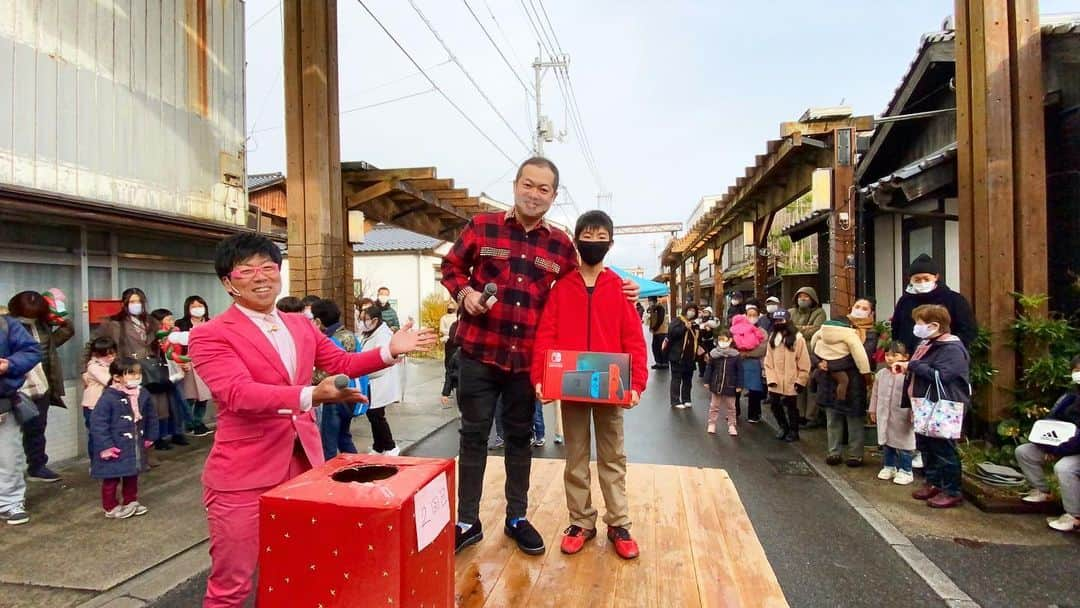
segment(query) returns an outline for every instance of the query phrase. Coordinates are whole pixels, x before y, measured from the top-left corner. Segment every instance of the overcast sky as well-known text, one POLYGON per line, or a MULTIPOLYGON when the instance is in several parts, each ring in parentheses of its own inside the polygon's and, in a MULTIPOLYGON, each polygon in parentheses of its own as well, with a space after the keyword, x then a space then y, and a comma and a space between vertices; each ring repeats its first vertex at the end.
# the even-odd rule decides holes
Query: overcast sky
MULTIPOLYGON (((685 221, 702 196, 726 191, 771 138, 778 137, 780 122, 797 119, 807 107, 847 104, 858 114, 880 114, 916 53, 921 33, 938 30, 953 7, 953 0, 820 0, 748 1, 528 0, 412 0, 509 125, 485 102, 407 0, 364 0, 367 6, 455 104, 495 143, 490 143, 440 95, 356 0, 338 0, 342 161, 364 160, 380 167, 436 166, 440 177, 455 179, 456 185, 511 203, 512 169, 531 152, 535 104, 468 11, 470 6, 524 82, 531 87, 538 38, 523 7, 546 12, 556 37, 549 42, 570 56, 569 74, 599 178, 612 195, 615 224, 685 221)), ((282 28, 279 0, 246 0, 248 165, 251 173, 284 171, 282 28)), ((580 210, 595 209, 600 188, 582 153, 581 135, 569 122, 567 106, 550 70, 541 87, 543 112, 567 138, 545 145, 545 154, 560 166, 563 182, 580 210)), ((642 266, 653 277, 663 236, 620 237, 608 261, 625 267, 642 266)), ((1070 0, 1042 0, 1042 13, 1067 11, 1070 0)), ((569 206, 554 209, 553 218, 566 222, 575 214, 569 206)))

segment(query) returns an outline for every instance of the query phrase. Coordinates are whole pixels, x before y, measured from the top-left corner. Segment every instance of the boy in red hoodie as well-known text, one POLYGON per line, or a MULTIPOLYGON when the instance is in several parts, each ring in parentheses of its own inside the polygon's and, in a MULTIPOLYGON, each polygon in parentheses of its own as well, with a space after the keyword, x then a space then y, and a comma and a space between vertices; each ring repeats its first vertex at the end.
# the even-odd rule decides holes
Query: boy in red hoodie
POLYGON ((623 409, 635 406, 645 388, 648 374, 645 340, 637 313, 622 291, 622 280, 614 271, 604 268, 602 260, 612 245, 613 222, 604 211, 592 210, 579 217, 575 229, 575 243, 581 262, 579 269, 558 281, 551 290, 537 328, 532 365, 532 379, 539 397, 546 353, 552 349, 631 354, 631 403, 624 407, 562 401, 566 458, 564 476, 570 520, 561 545, 564 554, 578 553, 586 542, 596 536, 597 509, 591 505, 590 452, 590 421, 595 428, 600 486, 605 500, 607 535, 620 558, 637 558, 639 550, 629 531, 630 525, 625 483, 626 469, 623 428, 623 409))

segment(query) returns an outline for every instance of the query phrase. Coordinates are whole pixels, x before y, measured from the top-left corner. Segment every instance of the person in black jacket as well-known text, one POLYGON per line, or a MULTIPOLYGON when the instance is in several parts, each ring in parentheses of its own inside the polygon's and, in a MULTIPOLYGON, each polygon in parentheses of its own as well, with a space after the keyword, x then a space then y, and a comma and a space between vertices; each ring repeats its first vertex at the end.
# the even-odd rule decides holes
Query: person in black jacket
POLYGON ((1054 461, 1053 471, 1059 482, 1060 493, 1065 513, 1057 518, 1048 518, 1047 522, 1050 527, 1063 532, 1080 530, 1080 354, 1071 360, 1071 378, 1075 389, 1060 397, 1046 418, 1071 423, 1077 428, 1072 437, 1057 445, 1026 443, 1016 448, 1015 457, 1025 477, 1034 488, 1022 498, 1025 502, 1038 503, 1053 501, 1044 467, 1046 461, 1054 461))
MULTIPOLYGON (((912 399, 947 400, 963 403, 966 409, 970 404, 971 396, 969 380, 970 368, 970 355, 958 337, 950 333, 951 321, 949 313, 945 307, 938 305, 922 305, 912 312, 914 323, 913 334, 921 341, 908 362, 893 363, 893 372, 906 374, 901 407, 912 407, 912 399)), ((913 498, 926 501, 933 508, 949 508, 961 505, 961 466, 954 439, 932 437, 916 432, 916 443, 923 457, 926 485, 912 494, 913 498)))
POLYGON ((705 384, 710 393, 710 405, 707 426, 707 433, 714 434, 721 410, 725 409, 729 435, 737 436, 736 424, 737 420, 736 401, 738 393, 742 390, 742 359, 739 351, 733 348, 732 333, 724 328, 716 329, 716 345, 706 355, 708 362, 705 374, 705 384))
POLYGON ((658 303, 658 298, 655 296, 650 296, 647 310, 649 330, 652 335, 652 341, 651 345, 654 362, 652 369, 668 369, 668 363, 663 351, 663 345, 667 337, 669 323, 666 318, 666 311, 664 306, 658 303))
POLYGON ((688 304, 684 306, 682 314, 670 323, 665 344, 666 358, 671 367, 670 396, 672 408, 683 409, 692 407, 691 398, 692 381, 697 357, 704 352, 699 345, 699 331, 694 322, 698 314, 698 307, 694 304, 688 304))
POLYGON ((969 349, 977 334, 977 325, 969 303, 963 295, 954 291, 940 281, 941 273, 939 264, 925 253, 913 260, 909 268, 909 284, 904 293, 896 303, 892 319, 892 336, 902 341, 910 352, 914 352, 919 341, 912 333, 914 325, 912 314, 917 307, 930 304, 943 306, 948 312, 951 320, 951 333, 960 339, 965 347, 969 349))

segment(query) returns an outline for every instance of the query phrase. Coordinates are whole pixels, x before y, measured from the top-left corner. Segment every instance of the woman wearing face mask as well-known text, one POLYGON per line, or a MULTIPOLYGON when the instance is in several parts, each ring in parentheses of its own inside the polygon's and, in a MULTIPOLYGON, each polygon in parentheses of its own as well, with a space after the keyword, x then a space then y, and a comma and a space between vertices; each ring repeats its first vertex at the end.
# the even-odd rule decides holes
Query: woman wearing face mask
POLYGON ((691 398, 692 381, 697 358, 705 353, 699 344, 699 330, 694 322, 698 315, 698 305, 691 304, 684 306, 682 313, 670 323, 666 342, 667 346, 667 357, 672 371, 670 386, 671 407, 681 409, 692 407, 691 398))
MULTIPOLYGON (((205 425, 204 419, 208 403, 212 396, 209 389, 190 364, 183 364, 185 375, 182 386, 182 392, 186 405, 185 415, 188 422, 188 431, 197 437, 205 436, 214 432, 205 425)), ((177 320, 176 327, 183 332, 187 332, 209 321, 210 317, 207 302, 200 295, 191 295, 184 301, 184 316, 177 320)), ((183 346, 183 354, 187 355, 187 347, 183 346)))
MULTIPOLYGON (((1080 530, 1080 430, 1065 442, 1054 446, 1029 442, 1018 447, 1015 452, 1016 459, 1025 477, 1034 488, 1023 497, 1024 502, 1041 503, 1053 500, 1046 477, 1044 466, 1047 461, 1054 461, 1053 471, 1059 482, 1060 493, 1065 513, 1057 518, 1048 518, 1047 523, 1051 528, 1064 532, 1080 530)), ((1046 417, 1047 419, 1068 422, 1080 428, 1080 354, 1071 360, 1071 377, 1073 389, 1060 398, 1046 417)))
MULTIPOLYGON (((913 334, 920 342, 909 361, 893 363, 894 372, 906 374, 902 407, 911 407, 911 400, 929 395, 931 399, 946 399, 970 405, 970 389, 969 378, 970 358, 967 350, 958 337, 950 333, 951 318, 945 307, 937 305, 924 305, 915 309, 912 314, 914 323, 913 334), (945 394, 937 395, 936 379, 939 378, 945 394)), ((961 467, 954 440, 930 437, 916 433, 916 443, 922 455, 927 485, 912 494, 913 498, 926 501, 929 506, 936 508, 949 508, 961 505, 961 467)))
POLYGON ((64 375, 57 349, 73 337, 74 330, 69 322, 61 319, 56 327, 49 323, 49 307, 41 293, 26 290, 14 295, 8 303, 9 313, 20 321, 26 330, 40 345, 42 352, 42 361, 27 375, 27 382, 23 387, 23 393, 30 391, 32 386, 36 387, 29 396, 36 406, 40 414, 22 425, 23 445, 27 461, 27 476, 35 481, 54 482, 61 478, 47 467, 46 436, 47 414, 50 406, 66 407, 62 399, 64 395, 64 375))
MULTIPOLYGON (((368 375, 369 383, 369 408, 366 414, 372 429, 373 441, 371 453, 397 456, 399 452, 393 437, 391 429, 386 419, 385 407, 402 399, 402 389, 400 377, 402 371, 401 364, 390 366, 368 375)), ((361 328, 359 335, 361 343, 361 351, 377 350, 390 343, 393 333, 389 327, 383 320, 377 306, 369 306, 360 312, 361 328)))
POLYGON ((799 428, 796 396, 804 392, 809 379, 810 363, 807 342, 791 323, 789 311, 781 309, 772 314, 773 330, 768 339, 766 353, 763 364, 772 412, 780 428, 777 439, 791 442, 799 440, 799 428))
POLYGON ((149 314, 149 304, 145 294, 140 288, 128 288, 123 292, 121 309, 98 327, 95 336, 106 336, 112 338, 118 346, 117 357, 129 357, 139 361, 157 353, 157 323, 149 314))

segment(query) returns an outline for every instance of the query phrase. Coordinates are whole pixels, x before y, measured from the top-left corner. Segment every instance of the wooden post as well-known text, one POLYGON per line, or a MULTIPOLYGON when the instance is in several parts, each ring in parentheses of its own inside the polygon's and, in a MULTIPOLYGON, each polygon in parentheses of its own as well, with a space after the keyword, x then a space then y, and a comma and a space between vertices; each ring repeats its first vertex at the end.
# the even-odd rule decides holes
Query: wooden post
POLYGON ((756 219, 754 226, 754 234, 755 238, 753 255, 754 259, 754 297, 762 307, 764 311, 764 302, 767 297, 768 261, 767 255, 761 255, 762 250, 767 252, 768 244, 768 239, 775 213, 771 213, 764 218, 756 219))
POLYGON ((830 305, 832 318, 842 318, 848 314, 855 299, 855 284, 854 267, 849 267, 847 261, 855 254, 855 207, 857 203, 852 186, 854 182, 854 165, 856 137, 855 129, 850 127, 833 130, 834 154, 832 173, 833 182, 832 195, 832 211, 829 221, 830 305))
POLYGON ((342 198, 338 114, 337 18, 336 1, 310 2, 298 0, 284 0, 284 66, 286 130, 288 220, 288 239, 290 266, 290 284, 293 295, 301 296, 310 294, 332 299, 342 306, 344 318, 351 318, 351 252, 347 255, 347 226, 342 198))
POLYGON ((691 279, 693 283, 693 303, 699 305, 701 302, 701 289, 702 287, 700 277, 700 259, 694 254, 693 253, 692 274, 691 279))
POLYGON ((725 303, 724 292, 724 281, 722 263, 723 249, 727 244, 723 244, 713 248, 714 286, 714 293, 713 302, 714 312, 719 316, 723 316, 725 303))
POLYGON ((1036 0, 957 0, 956 62, 957 74, 958 181, 962 290, 971 301, 978 323, 991 331, 990 363, 998 372, 979 412, 990 423, 1008 416, 1017 374, 1017 355, 1010 345, 1010 325, 1015 315, 1015 304, 1009 292, 1047 293, 1045 154, 1041 45, 1036 0))
POLYGON ((669 277, 669 305, 668 318, 671 319, 675 317, 675 311, 681 308, 680 288, 678 275, 677 273, 681 272, 681 267, 671 266, 669 277))

